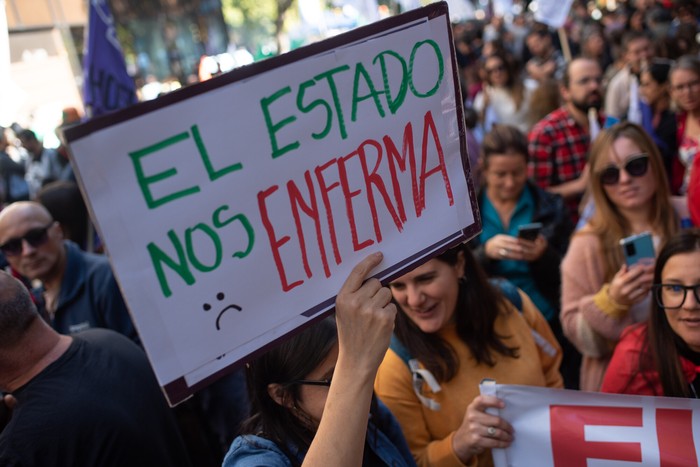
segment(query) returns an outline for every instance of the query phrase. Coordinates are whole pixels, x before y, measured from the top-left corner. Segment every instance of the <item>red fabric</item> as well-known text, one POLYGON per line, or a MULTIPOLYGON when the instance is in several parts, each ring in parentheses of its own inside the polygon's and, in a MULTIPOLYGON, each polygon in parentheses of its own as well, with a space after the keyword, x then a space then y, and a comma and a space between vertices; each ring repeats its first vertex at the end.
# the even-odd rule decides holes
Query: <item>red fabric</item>
MULTIPOLYGON (((685 167, 677 155, 673 159, 672 163, 671 184, 671 193, 676 195, 679 194, 685 175, 685 167)), ((687 115, 685 112, 677 113, 677 134, 676 140, 679 146, 682 143, 685 131, 687 115)))
MULTIPOLYGON (((648 371, 643 374, 639 371, 639 357, 646 338, 647 324, 643 323, 630 326, 624 330, 621 339, 617 345, 604 377, 600 392, 639 395, 663 396, 663 391, 657 371, 648 371)), ((690 361, 681 357, 681 363, 684 375, 689 383, 695 379, 699 369, 690 361)))
MULTIPOLYGON (((583 171, 587 161, 587 156, 590 145, 590 137, 585 128, 578 124, 565 108, 561 107, 547 115, 534 126, 529 134, 529 158, 528 175, 537 185, 544 189, 578 178, 583 171)), ((578 218, 578 199, 567 200, 567 206, 573 218, 578 218)))
POLYGON ((693 165, 691 167, 690 179, 688 187, 687 199, 691 220, 695 226, 700 226, 700 156, 696 156, 693 161, 693 165))

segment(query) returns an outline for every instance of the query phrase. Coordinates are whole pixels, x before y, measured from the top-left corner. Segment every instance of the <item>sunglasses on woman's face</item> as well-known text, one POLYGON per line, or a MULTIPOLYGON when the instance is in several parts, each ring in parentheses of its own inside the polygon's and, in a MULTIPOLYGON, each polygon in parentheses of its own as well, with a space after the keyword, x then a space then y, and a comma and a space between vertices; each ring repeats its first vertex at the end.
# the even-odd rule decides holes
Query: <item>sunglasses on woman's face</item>
POLYGON ((485 68, 486 73, 489 75, 490 75, 496 72, 504 72, 505 70, 505 66, 503 65, 499 65, 489 68, 485 68))
POLYGON ((32 229, 28 231, 21 237, 14 238, 10 239, 0 246, 0 250, 7 256, 15 256, 22 253, 23 245, 23 241, 26 241, 31 247, 36 248, 41 246, 48 241, 48 230, 53 224, 53 222, 45 227, 32 229))
MULTIPOLYGON (((632 177, 640 177, 646 174, 648 169, 649 155, 645 154, 641 154, 628 159, 622 168, 632 177)), ((615 165, 611 165, 604 169, 600 174, 600 180, 603 185, 614 185, 618 183, 620 178, 620 172, 621 168, 615 165)))

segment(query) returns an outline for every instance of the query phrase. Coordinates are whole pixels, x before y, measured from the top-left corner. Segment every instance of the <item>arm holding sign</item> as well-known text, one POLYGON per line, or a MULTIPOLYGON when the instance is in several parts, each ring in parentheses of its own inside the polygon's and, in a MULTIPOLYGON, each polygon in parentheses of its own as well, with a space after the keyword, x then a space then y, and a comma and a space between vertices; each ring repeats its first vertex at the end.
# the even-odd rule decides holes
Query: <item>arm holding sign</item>
POLYGON ((362 464, 367 424, 372 396, 372 387, 377 370, 388 347, 397 307, 391 302, 391 292, 376 279, 365 280, 382 259, 381 253, 375 253, 364 260, 354 268, 341 290, 336 300, 336 315, 339 349, 337 362, 320 424, 303 465, 319 465, 354 466, 362 464))
POLYGON ((388 347, 396 311, 395 305, 390 302, 391 294, 376 278, 367 279, 371 271, 383 260, 380 252, 367 257, 353 269, 336 299, 336 319, 329 317, 308 328, 249 364, 248 381, 253 415, 242 428, 243 435, 236 438, 224 460, 224 466, 294 465, 315 466, 361 466, 366 446, 393 466, 413 466, 413 460, 392 416, 382 404, 372 407, 372 387, 377 369, 388 347))

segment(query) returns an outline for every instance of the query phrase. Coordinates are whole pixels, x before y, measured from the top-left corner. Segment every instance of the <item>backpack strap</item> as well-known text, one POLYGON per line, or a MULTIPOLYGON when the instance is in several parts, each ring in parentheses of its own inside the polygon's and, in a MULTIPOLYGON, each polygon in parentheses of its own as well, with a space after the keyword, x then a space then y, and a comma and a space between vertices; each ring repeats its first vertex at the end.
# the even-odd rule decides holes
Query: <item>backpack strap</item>
MULTIPOLYGON (((520 313, 523 314, 523 305, 522 298, 517 287, 509 281, 503 278, 490 278, 489 281, 492 285, 500 289, 501 292, 520 313)), ((557 354, 557 350, 538 332, 534 329, 530 327, 534 341, 543 352, 552 357, 557 354)))
POLYGON ((502 278, 490 278, 489 281, 491 285, 499 289, 501 292, 517 310, 521 313, 523 312, 523 307, 522 298, 516 286, 506 279, 502 278))
POLYGON ((434 411, 439 411, 441 407, 439 403, 423 395, 422 390, 423 382, 428 385, 432 392, 436 393, 441 391, 441 387, 435 378, 429 370, 420 367, 419 361, 415 358, 413 358, 408 350, 399 340, 394 333, 392 334, 389 348, 397 354, 408 367, 412 376, 412 385, 416 395, 423 405, 434 411))

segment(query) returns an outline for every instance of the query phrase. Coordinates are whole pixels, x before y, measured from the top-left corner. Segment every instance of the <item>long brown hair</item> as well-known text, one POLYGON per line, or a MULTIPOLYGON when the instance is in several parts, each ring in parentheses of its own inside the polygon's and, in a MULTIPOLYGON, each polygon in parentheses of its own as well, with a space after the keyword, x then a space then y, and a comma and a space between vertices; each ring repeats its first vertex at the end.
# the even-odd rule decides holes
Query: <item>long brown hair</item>
POLYGON ((521 78, 520 80, 520 72, 518 64, 514 58, 503 52, 497 51, 483 59, 482 65, 486 79, 486 84, 491 85, 490 78, 486 70, 486 63, 493 58, 500 60, 508 76, 505 86, 513 100, 517 111, 523 105, 525 89, 521 78))
MULTIPOLYGON (((496 364, 494 352, 513 358, 518 358, 518 347, 509 347, 502 341, 509 336, 498 335, 493 328, 499 314, 514 312, 507 304, 506 298, 490 284, 485 273, 469 249, 461 245, 434 258, 450 265, 456 265, 462 253, 465 261, 464 273, 465 280, 460 280, 458 297, 455 313, 456 330, 459 337, 468 347, 477 363, 492 366, 496 364)), ((457 373, 460 363, 452 346, 436 334, 430 334, 422 332, 402 310, 397 314, 395 332, 397 337, 413 357, 417 358, 435 377, 440 382, 450 381, 457 373)))
POLYGON ((606 164, 606 158, 616 140, 622 137, 630 139, 645 153, 649 155, 649 169, 653 174, 656 184, 655 194, 651 201, 649 221, 654 227, 655 233, 661 235, 662 241, 668 239, 679 230, 679 219, 670 202, 670 190, 662 160, 657 147, 641 127, 632 123, 627 122, 617 124, 600 134, 591 148, 589 164, 591 172, 590 187, 595 205, 595 211, 590 221, 590 226, 602 245, 602 253, 605 263, 605 282, 609 281, 622 265, 623 257, 619 244, 619 240, 631 234, 631 227, 628 221, 620 212, 617 207, 608 197, 599 176, 606 164))
MULTIPOLYGON (((647 333, 640 357, 639 370, 642 375, 647 375, 654 372, 658 373, 663 391, 662 395, 670 397, 691 397, 691 392, 681 366, 679 349, 687 345, 673 330, 669 324, 665 309, 659 305, 658 300, 653 300, 648 321, 647 333)), ((671 238, 662 249, 656 262, 654 274, 654 284, 662 283, 662 270, 670 258, 677 255, 700 251, 700 229, 688 229, 671 238)), ((651 381, 649 386, 654 387, 651 381)))

